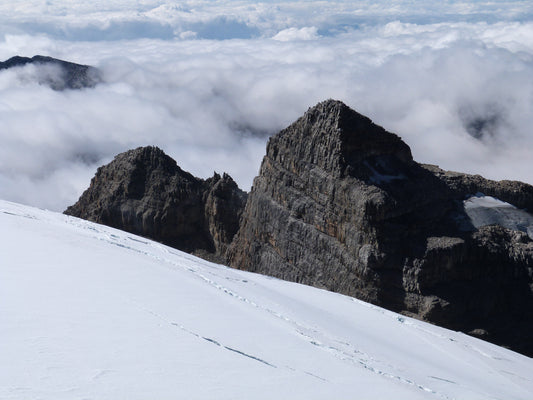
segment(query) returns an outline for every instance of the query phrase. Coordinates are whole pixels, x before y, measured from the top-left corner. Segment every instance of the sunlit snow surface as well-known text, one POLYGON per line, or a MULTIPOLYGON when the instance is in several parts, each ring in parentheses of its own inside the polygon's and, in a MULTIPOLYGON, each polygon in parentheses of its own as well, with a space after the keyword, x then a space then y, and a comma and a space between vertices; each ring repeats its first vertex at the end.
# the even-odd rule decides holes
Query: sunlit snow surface
POLYGON ((530 399, 533 392, 533 360, 468 336, 416 321, 348 297, 309 287, 215 265, 162 245, 130 234, 63 215, 6 202, 0 202, 0 399, 21 399, 125 399, 347 399, 356 398, 389 399, 530 399))

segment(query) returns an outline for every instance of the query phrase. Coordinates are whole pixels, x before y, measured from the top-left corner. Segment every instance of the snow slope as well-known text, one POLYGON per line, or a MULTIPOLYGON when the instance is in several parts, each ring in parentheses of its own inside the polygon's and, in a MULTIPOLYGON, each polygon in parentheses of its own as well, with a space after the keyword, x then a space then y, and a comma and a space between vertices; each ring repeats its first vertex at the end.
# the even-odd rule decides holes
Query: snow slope
POLYGON ((395 314, 342 295, 216 265, 134 235, 60 214, 0 201, 0 399, 96 399, 100 400, 169 399, 474 399, 531 399, 533 395, 533 359, 467 336, 395 314))

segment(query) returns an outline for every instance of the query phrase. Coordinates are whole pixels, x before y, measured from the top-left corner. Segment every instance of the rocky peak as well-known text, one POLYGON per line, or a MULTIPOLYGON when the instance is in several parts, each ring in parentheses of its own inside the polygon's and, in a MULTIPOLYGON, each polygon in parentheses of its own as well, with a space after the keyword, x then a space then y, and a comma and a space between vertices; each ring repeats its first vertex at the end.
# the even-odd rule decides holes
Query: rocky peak
POLYGON ((173 169, 181 170, 173 159, 167 155, 159 148, 155 146, 146 146, 127 151, 116 156, 115 160, 122 162, 128 162, 134 165, 145 165, 153 169, 161 168, 169 170, 175 170, 173 169))
POLYGON ((208 180, 202 180, 181 169, 172 158, 167 155, 159 148, 149 146, 127 151, 116 156, 111 163, 99 168, 89 187, 82 195, 77 203, 67 209, 64 213, 108 225, 157 240, 179 249, 219 261, 223 260, 224 253, 238 228, 238 221, 246 200, 246 194, 240 190, 228 174, 221 176, 217 174, 208 180))
MULTIPOLYGON (((160 190, 162 185, 167 186, 173 184, 177 185, 184 190, 190 190, 189 187, 199 185, 199 181, 195 177, 181 169, 172 158, 165 154, 161 149, 151 146, 147 146, 127 151, 116 156, 112 164, 106 166, 105 170, 99 171, 101 176, 105 179, 115 181, 123 185, 124 193, 128 198, 135 199, 140 199, 146 195, 146 191, 152 189, 160 190)), ((157 197, 160 193, 154 193, 157 197)))
POLYGON ((93 87, 102 80, 100 71, 94 67, 70 62, 46 56, 37 55, 30 58, 28 57, 15 56, 3 62, 0 62, 0 70, 8 69, 28 65, 34 65, 41 70, 36 78, 39 84, 45 84, 55 90, 74 89, 88 88, 93 87))
POLYGON ((524 233, 508 234, 505 228, 476 228, 468 221, 463 202, 466 196, 485 191, 525 205, 531 204, 531 185, 515 183, 497 183, 478 177, 449 173, 414 162, 408 144, 339 101, 327 100, 310 109, 297 121, 270 139, 259 175, 255 180, 241 220, 241 226, 227 254, 231 266, 308 284, 347 294, 384 307, 467 332, 484 332, 484 338, 533 354, 531 324, 523 321, 533 320, 533 244, 524 233))
POLYGON ((391 171, 398 166, 388 164, 409 163, 413 162, 410 149, 397 135, 387 132, 381 127, 375 124, 368 118, 351 109, 342 102, 333 100, 326 100, 309 109, 303 116, 290 126, 271 138, 267 147, 267 156, 287 167, 297 170, 313 165, 339 177, 361 173, 366 169, 367 176, 372 174, 372 167, 364 167, 361 163, 375 164, 377 158, 381 158, 381 170, 388 167, 391 171), (291 151, 291 157, 287 157, 286 151, 291 151))

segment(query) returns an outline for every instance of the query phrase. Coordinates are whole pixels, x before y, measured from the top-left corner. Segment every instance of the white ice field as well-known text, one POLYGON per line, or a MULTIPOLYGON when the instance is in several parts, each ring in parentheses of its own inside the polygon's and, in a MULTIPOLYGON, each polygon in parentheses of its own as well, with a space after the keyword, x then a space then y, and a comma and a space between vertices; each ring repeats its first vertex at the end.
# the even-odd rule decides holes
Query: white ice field
POLYGON ((525 399, 533 399, 533 359, 465 335, 408 318, 339 294, 216 265, 146 239, 114 229, 56 213, 0 201, 0 400, 64 400, 281 399, 525 399))

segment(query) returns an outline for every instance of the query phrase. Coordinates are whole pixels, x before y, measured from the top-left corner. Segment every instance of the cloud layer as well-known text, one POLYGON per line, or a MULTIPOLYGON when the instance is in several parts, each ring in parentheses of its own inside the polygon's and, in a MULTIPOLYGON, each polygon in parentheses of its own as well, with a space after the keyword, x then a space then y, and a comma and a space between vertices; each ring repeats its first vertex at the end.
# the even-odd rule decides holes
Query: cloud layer
POLYGON ((32 66, 0 72, 0 198, 60 210, 76 201, 98 167, 119 152, 141 145, 158 145, 178 161, 179 166, 203 178, 226 170, 247 191, 259 168, 268 136, 283 128, 316 103, 327 98, 339 99, 400 136, 411 146, 416 160, 498 179, 518 179, 533 183, 533 30, 532 6, 527 2, 417 2, 416 10, 406 6, 413 2, 318 2, 305 6, 298 2, 185 2, 178 6, 170 1, 145 1, 133 7, 129 1, 74 3, 32 1, 0 6, 0 59, 41 54, 97 66, 103 71, 105 82, 91 90, 56 92, 37 83, 39 71, 32 66))

